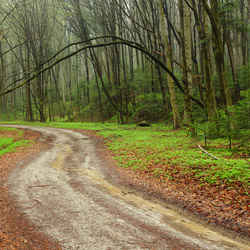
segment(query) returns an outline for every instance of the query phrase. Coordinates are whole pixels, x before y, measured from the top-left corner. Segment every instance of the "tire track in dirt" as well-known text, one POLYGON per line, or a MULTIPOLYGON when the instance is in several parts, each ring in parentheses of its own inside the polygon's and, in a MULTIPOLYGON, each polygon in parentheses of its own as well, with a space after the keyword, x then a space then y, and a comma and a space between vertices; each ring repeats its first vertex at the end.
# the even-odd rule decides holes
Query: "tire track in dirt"
MULTIPOLYGON (((250 248, 242 243, 238 243, 181 216, 176 212, 165 208, 163 204, 159 204, 145 199, 135 194, 131 194, 125 189, 115 186, 105 179, 105 165, 99 157, 93 142, 89 137, 73 131, 53 128, 35 128, 29 128, 42 133, 44 137, 53 135, 56 139, 52 143, 52 147, 42 155, 26 166, 13 172, 9 179, 9 188, 28 219, 43 231, 59 242, 64 249, 98 249, 179 249, 250 249, 250 248)), ((28 128, 23 125, 19 128, 28 128)))

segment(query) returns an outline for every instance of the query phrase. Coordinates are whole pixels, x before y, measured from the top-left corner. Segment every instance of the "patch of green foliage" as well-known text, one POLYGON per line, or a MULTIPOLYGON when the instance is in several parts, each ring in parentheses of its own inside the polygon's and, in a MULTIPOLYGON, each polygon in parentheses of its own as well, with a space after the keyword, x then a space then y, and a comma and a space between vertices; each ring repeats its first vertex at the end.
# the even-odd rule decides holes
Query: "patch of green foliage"
POLYGON ((19 131, 17 129, 13 128, 4 127, 0 127, 0 131, 19 131))
POLYGON ((1 150, 12 144, 14 140, 13 138, 0 138, 0 150, 1 150))
POLYGON ((20 137, 23 135, 23 131, 15 128, 4 127, 0 127, 0 133, 1 135, 1 131, 12 131, 17 132, 20 137))
POLYGON ((0 138, 0 156, 4 155, 5 154, 13 152, 19 147, 21 147, 26 146, 30 144, 30 141, 28 140, 20 140, 16 142, 12 142, 15 140, 12 138, 0 138))
POLYGON ((87 129, 96 131, 108 128, 109 126, 109 124, 96 123, 86 123, 88 122, 83 123, 65 122, 51 122, 45 123, 35 122, 31 123, 25 122, 8 122, 8 124, 17 124, 29 126, 49 127, 63 128, 68 129, 87 129))
POLYGON ((120 165, 124 167, 131 167, 137 169, 149 170, 149 168, 153 169, 156 177, 160 176, 167 179, 173 179, 183 175, 188 175, 190 178, 195 179, 202 183, 207 182, 213 184, 229 184, 235 182, 240 182, 245 185, 250 185, 250 161, 245 159, 235 159, 231 150, 221 146, 222 139, 215 140, 210 146, 210 152, 222 160, 216 160, 202 152, 196 145, 200 142, 196 142, 184 131, 172 131, 166 128, 160 128, 156 126, 151 128, 123 129, 114 129, 104 130, 98 133, 108 139, 108 147, 116 154, 116 158, 120 165))
POLYGON ((4 155, 5 154, 13 152, 19 147, 21 147, 29 145, 31 142, 28 140, 23 140, 19 139, 22 137, 24 131, 13 128, 4 127, 0 127, 0 135, 2 130, 2 132, 8 131, 12 131, 17 132, 16 135, 19 140, 15 141, 15 139, 14 138, 10 138, 0 137, 0 156, 4 155))
POLYGON ((145 120, 149 122, 154 122, 166 119, 166 116, 164 112, 164 104, 162 100, 162 95, 160 94, 149 94, 145 95, 142 95, 137 97, 137 102, 135 106, 133 111, 129 112, 132 114, 130 118, 132 122, 138 123, 139 122, 145 120))
POLYGON ((207 149, 210 153, 220 159, 219 161, 202 152, 197 145, 204 143, 198 138, 194 138, 189 135, 186 130, 182 130, 174 131, 169 127, 161 125, 153 125, 149 127, 137 127, 134 125, 120 125, 108 123, 104 124, 98 123, 58 123, 37 123, 31 124, 37 126, 44 126, 73 129, 87 129, 96 131, 99 135, 103 136, 108 147, 114 154, 117 161, 120 166, 127 168, 142 170, 153 174, 156 178, 160 178, 166 181, 170 179, 178 182, 180 178, 190 179, 195 180, 201 184, 208 183, 218 185, 225 184, 229 187, 236 182, 242 185, 250 187, 250 159, 240 159, 232 150, 224 146, 227 138, 219 138, 209 141, 207 149))

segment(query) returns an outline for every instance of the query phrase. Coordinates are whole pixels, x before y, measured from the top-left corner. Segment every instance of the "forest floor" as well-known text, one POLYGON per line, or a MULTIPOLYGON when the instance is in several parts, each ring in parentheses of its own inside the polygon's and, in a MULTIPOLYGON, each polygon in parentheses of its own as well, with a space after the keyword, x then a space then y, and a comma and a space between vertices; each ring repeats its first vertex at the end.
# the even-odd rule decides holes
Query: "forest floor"
MULTIPOLYGON (((36 250, 40 249, 49 250, 58 250, 60 249, 57 243, 50 241, 46 235, 42 233, 30 222, 26 219, 24 214, 19 211, 19 208, 15 201, 11 198, 6 184, 8 179, 9 174, 13 171, 17 163, 26 159, 30 156, 44 150, 48 147, 47 143, 41 143, 37 142, 40 136, 40 133, 28 130, 27 130, 22 134, 22 139, 34 142, 28 146, 18 148, 15 152, 8 153, 4 155, 0 156, 0 250, 36 250)), ((9 138, 14 138, 14 142, 20 140, 20 134, 16 131, 10 131, 0 131, 0 137, 9 138)))
MULTIPOLYGON (((181 210, 186 212, 194 218, 198 218, 206 224, 219 229, 229 230, 235 237, 240 236, 246 237, 250 241, 250 186, 243 185, 237 181, 230 184, 224 182, 213 184, 205 182, 201 185, 198 180, 191 178, 189 173, 182 173, 178 171, 173 171, 170 177, 164 178, 163 173, 159 173, 159 166, 158 162, 149 163, 146 168, 140 168, 122 167, 117 167, 119 163, 118 151, 113 151, 107 150, 106 153, 108 161, 113 162, 117 172, 119 172, 123 184, 141 191, 143 193, 160 199, 169 204, 179 207, 181 210)), ((88 135, 99 138, 99 140, 107 145, 111 145, 114 138, 104 137, 92 131, 85 131, 88 135)), ((139 155, 131 150, 127 149, 126 161, 136 158, 145 159, 143 154, 139 155)), ((81 130, 76 131, 81 132, 81 130)))
MULTIPOLYGON (((249 197, 246 193, 248 189, 240 184, 232 188, 228 188, 224 183, 213 185, 206 183, 199 185, 197 181, 189 178, 191 176, 180 174, 176 171, 178 183, 171 178, 165 179, 159 177, 156 173, 157 165, 151 164, 150 169, 130 168, 117 167, 118 161, 113 159, 117 155, 106 148, 102 153, 102 157, 109 162, 111 167, 119 174, 120 184, 124 185, 130 188, 134 188, 150 197, 155 197, 168 203, 174 205, 200 219, 207 224, 231 231, 233 237, 244 236, 246 241, 250 239, 250 201, 249 197)), ((1 156, 0 173, 0 223, 1 227, 0 236, 0 249, 8 250, 17 249, 60 249, 58 244, 50 240, 25 218, 25 215, 19 212, 18 207, 9 195, 6 183, 9 175, 17 163, 36 153, 45 149, 48 145, 46 142, 42 143, 38 142, 39 133, 25 130, 22 139, 34 141, 35 143, 11 153, 1 156)), ((77 129, 77 131, 97 139, 100 144, 104 141, 107 145, 111 140, 88 130, 77 129)), ((12 131, 1 131, 1 136, 19 138, 20 136, 12 131)))

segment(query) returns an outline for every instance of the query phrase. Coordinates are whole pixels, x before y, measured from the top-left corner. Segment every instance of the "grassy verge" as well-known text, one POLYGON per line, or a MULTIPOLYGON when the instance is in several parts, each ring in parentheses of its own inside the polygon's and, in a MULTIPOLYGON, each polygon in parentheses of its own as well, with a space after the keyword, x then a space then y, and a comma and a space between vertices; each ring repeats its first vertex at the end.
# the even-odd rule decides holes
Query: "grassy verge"
POLYGON ((11 133, 16 134, 16 136, 22 137, 23 136, 23 132, 24 131, 13 128, 4 127, 0 127, 0 137, 3 137, 1 136, 5 134, 3 133, 13 132, 11 133))
POLYGON ((225 186, 230 189, 239 186, 244 187, 246 195, 249 195, 250 181, 250 155, 236 154, 225 146, 227 142, 221 139, 210 142, 207 150, 221 160, 215 159, 202 152, 197 146, 202 142, 192 139, 185 130, 173 131, 169 128, 164 126, 156 125, 146 128, 139 128, 134 125, 125 125, 121 126, 114 124, 86 123, 48 123, 44 124, 38 123, 34 123, 35 126, 46 126, 62 128, 95 130, 100 135, 104 137, 108 147, 114 154, 119 165, 126 168, 131 168, 146 172, 156 178, 166 181, 171 180, 177 183, 182 180, 191 181, 201 186, 205 184, 216 186, 225 186))
POLYGON ((13 152, 19 147, 21 147, 26 146, 30 144, 30 141, 28 140, 24 140, 22 139, 23 133, 23 131, 11 128, 8 128, 0 127, 0 156, 4 155, 5 154, 13 152))
POLYGON ((108 147, 115 153, 117 160, 122 167, 129 167, 142 170, 152 174, 157 178, 161 178, 164 182, 170 179, 177 182, 183 179, 195 181, 202 185, 206 183, 213 185, 225 185, 229 188, 235 186, 235 184, 250 187, 250 163, 249 159, 240 159, 229 150, 223 147, 222 141, 213 142, 214 146, 210 146, 209 151, 221 160, 216 160, 202 152, 197 146, 200 142, 195 141, 184 131, 174 131, 157 127, 144 129, 133 129, 111 130, 101 131, 99 134, 103 135, 107 140, 108 147))

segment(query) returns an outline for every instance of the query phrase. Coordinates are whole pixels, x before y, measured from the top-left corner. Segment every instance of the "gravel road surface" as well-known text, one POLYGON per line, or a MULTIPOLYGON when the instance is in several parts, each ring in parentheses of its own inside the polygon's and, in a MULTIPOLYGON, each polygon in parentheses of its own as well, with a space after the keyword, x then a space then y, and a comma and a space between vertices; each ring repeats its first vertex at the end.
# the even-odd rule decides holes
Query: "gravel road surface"
POLYGON ((45 233, 55 240, 59 242, 63 249, 82 250, 117 250, 174 249, 178 250, 207 249, 227 250, 250 249, 247 245, 226 237, 182 216, 175 211, 168 208, 167 204, 157 203, 142 197, 136 192, 132 192, 114 184, 112 180, 106 178, 108 167, 106 162, 98 156, 99 149, 91 138, 75 131, 52 128, 44 128, 20 126, 11 126, 39 131, 42 135, 40 139, 46 141, 47 136, 56 138, 51 142, 51 146, 47 151, 42 152, 29 163, 21 162, 19 167, 11 174, 8 184, 9 189, 18 204, 29 220, 37 226, 40 231, 45 233))

